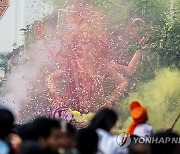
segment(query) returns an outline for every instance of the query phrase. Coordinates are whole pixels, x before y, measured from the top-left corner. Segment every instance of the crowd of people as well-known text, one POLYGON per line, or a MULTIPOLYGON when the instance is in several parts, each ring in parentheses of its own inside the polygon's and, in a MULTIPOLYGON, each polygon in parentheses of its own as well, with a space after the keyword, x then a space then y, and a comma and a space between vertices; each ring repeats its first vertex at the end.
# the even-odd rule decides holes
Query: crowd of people
POLYGON ((113 109, 107 108, 102 109, 98 111, 89 123, 88 127, 81 129, 76 129, 72 124, 60 119, 57 120, 45 117, 39 117, 27 123, 23 124, 15 124, 15 118, 10 110, 2 108, 0 110, 0 154, 180 154, 180 142, 176 143, 172 142, 173 138, 179 138, 179 135, 171 130, 166 130, 159 132, 154 132, 152 126, 147 124, 148 116, 146 108, 142 106, 139 102, 135 101, 130 104, 130 113, 133 121, 129 128, 128 132, 126 137, 121 136, 117 137, 117 136, 111 133, 112 128, 114 127, 118 119, 117 113, 113 109), (155 137, 158 139, 163 139, 168 138, 166 143, 161 142, 159 143, 140 143, 134 142, 142 137, 146 138, 155 137), (128 139, 131 139, 131 142, 127 142, 128 139), (121 143, 117 142, 119 138, 121 143))

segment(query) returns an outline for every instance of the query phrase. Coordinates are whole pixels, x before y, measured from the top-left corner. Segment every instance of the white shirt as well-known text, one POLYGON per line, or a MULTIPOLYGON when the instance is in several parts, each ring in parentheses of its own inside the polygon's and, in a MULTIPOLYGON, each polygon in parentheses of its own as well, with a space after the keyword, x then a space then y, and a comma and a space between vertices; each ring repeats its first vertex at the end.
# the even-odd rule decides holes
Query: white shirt
POLYGON ((153 128, 149 125, 145 123, 141 124, 138 124, 135 129, 133 134, 140 137, 149 137, 153 135, 153 128))
POLYGON ((128 152, 127 148, 122 148, 118 145, 117 140, 117 136, 114 136, 108 132, 102 129, 97 129, 96 131, 98 135, 99 139, 98 144, 98 154, 127 154, 128 152))

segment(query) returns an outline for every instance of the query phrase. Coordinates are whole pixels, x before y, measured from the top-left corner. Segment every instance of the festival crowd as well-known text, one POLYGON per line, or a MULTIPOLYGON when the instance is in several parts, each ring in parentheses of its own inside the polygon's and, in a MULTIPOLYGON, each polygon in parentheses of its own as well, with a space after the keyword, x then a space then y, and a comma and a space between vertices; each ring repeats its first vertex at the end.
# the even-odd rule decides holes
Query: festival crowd
POLYGON ((2 108, 0 110, 0 154, 180 154, 180 142, 173 142, 174 137, 179 139, 179 135, 171 129, 166 130, 162 130, 159 132, 155 132, 151 126, 147 122, 148 118, 147 109, 138 102, 135 101, 130 104, 130 114, 132 118, 132 122, 127 132, 122 135, 118 136, 112 133, 112 129, 115 125, 118 119, 117 113, 112 109, 108 108, 104 108, 98 111, 86 127, 79 129, 76 128, 71 122, 69 123, 61 119, 57 120, 45 117, 38 117, 32 121, 28 122, 24 124, 15 124, 14 116, 9 110, 2 108), (153 137, 157 139, 155 141, 161 140, 161 142, 152 143, 142 142, 136 142, 139 138, 147 139, 153 137))

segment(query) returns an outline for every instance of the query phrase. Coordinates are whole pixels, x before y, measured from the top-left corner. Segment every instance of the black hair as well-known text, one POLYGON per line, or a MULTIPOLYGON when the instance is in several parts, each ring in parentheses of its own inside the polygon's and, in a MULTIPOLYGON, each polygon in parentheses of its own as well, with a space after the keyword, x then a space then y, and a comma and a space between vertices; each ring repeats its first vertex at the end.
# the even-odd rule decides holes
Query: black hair
POLYGON ((19 133, 18 133, 22 138, 24 140, 37 140, 41 137, 44 138, 48 138, 50 135, 53 128, 60 128, 60 123, 58 121, 51 119, 43 117, 35 119, 33 122, 30 122, 21 126, 20 130, 19 128, 19 133))
POLYGON ((17 130, 17 134, 20 136, 23 141, 30 140, 34 140, 34 137, 32 131, 33 131, 32 127, 32 123, 30 122, 23 124, 20 126, 19 127, 17 130))
POLYGON ((89 124, 89 128, 93 129, 97 129, 99 128, 103 129, 107 131, 111 131, 110 130, 115 124, 118 118, 116 112, 114 110, 107 108, 105 108, 97 112, 97 114, 95 115, 91 121, 90 126, 89 124))
POLYGON ((36 143, 37 142, 32 141, 28 141, 24 143, 23 143, 21 147, 19 152, 17 153, 20 154, 45 154, 45 150, 40 147, 41 146, 36 143))
POLYGON ((72 124, 68 123, 67 124, 66 128, 67 126, 67 132, 71 134, 74 134, 74 136, 77 131, 76 129, 72 124))
POLYGON ((60 128, 60 123, 56 120, 50 119, 43 117, 42 118, 38 118, 33 121, 32 126, 32 130, 34 131, 33 135, 34 133, 34 136, 36 139, 40 137, 47 138, 49 137, 52 129, 55 128, 60 128))
POLYGON ((155 137, 160 140, 160 139, 164 141, 167 141, 166 138, 168 137, 168 142, 165 143, 167 144, 161 143, 163 142, 159 143, 153 143, 151 146, 152 154, 156 154, 160 153, 167 154, 172 154, 174 150, 175 150, 179 143, 179 135, 174 132, 168 131, 162 131, 157 133, 153 136, 155 137), (173 138, 174 140, 178 139, 178 143, 176 143, 174 142, 173 144, 173 138))
POLYGON ((98 136, 95 130, 87 128, 83 128, 85 129, 80 129, 77 133, 77 148, 80 154, 93 154, 97 153, 98 147, 98 136))
POLYGON ((14 117, 13 115, 9 110, 5 109, 0 109, 0 138, 2 139, 8 136, 9 134, 12 130, 14 121, 14 117))

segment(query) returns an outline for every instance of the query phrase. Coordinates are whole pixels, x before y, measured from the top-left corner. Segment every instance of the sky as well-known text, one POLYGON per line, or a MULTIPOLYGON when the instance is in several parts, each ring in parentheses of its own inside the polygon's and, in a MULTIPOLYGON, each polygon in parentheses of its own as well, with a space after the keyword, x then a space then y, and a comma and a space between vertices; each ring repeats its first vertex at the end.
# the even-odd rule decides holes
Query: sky
POLYGON ((40 20, 44 16, 48 14, 52 11, 52 7, 45 4, 40 0, 15 0, 10 0, 10 5, 2 19, 0 21, 0 52, 11 52, 14 47, 13 46, 14 43, 18 44, 16 45, 18 46, 22 44, 21 37, 23 32, 21 31, 20 33, 20 29, 25 28, 27 27, 25 26, 32 23, 36 20, 40 20), (20 10, 20 3, 22 7, 23 6, 24 6, 24 10, 23 12, 21 8, 20 10), (24 1, 24 5, 23 2, 23 1, 24 1))

